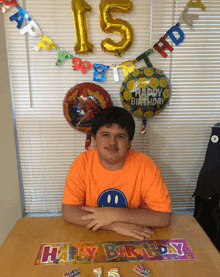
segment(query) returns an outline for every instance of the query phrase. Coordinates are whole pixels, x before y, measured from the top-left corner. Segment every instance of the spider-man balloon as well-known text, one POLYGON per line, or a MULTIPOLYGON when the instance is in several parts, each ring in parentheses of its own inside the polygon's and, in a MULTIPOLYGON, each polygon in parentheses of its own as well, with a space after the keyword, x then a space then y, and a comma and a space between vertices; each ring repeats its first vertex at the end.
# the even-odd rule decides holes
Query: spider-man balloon
POLYGON ((64 115, 70 126, 79 131, 87 133, 87 136, 85 146, 87 150, 91 148, 91 132, 92 122, 95 114, 101 109, 108 107, 113 106, 112 101, 108 92, 101 87, 93 83, 81 83, 71 88, 67 93, 63 101, 63 111, 64 115))

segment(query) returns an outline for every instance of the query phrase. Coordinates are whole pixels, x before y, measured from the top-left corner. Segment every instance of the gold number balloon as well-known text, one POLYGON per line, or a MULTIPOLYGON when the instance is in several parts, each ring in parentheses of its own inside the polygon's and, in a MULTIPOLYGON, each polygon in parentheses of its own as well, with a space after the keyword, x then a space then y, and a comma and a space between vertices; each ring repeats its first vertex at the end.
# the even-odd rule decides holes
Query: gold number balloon
POLYGON ((100 25, 103 31, 107 33, 115 33, 120 34, 122 38, 118 43, 109 38, 102 41, 101 46, 104 52, 114 53, 116 56, 120 56, 124 53, 130 49, 133 43, 133 31, 131 25, 127 21, 120 19, 115 18, 111 15, 114 13, 127 13, 131 12, 133 8, 133 4, 131 0, 101 0, 99 8, 100 25))
POLYGON ((88 4, 83 0, 72 0, 72 10, 74 21, 76 39, 76 43, 74 49, 76 54, 86 54, 93 51, 94 45, 90 42, 89 38, 88 29, 87 18, 87 14, 91 12, 92 9, 90 5, 88 4))

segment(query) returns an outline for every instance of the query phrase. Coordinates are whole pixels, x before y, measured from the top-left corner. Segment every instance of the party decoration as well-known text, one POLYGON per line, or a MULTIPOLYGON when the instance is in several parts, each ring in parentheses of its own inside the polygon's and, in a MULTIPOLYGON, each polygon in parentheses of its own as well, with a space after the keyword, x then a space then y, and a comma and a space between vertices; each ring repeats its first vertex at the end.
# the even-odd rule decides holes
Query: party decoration
POLYGON ((106 33, 115 33, 120 34, 122 38, 118 43, 109 38, 102 40, 101 47, 104 52, 112 53, 116 55, 116 56, 120 56, 124 53, 130 49, 133 43, 133 31, 131 25, 127 21, 120 19, 115 18, 111 15, 114 13, 130 13, 133 8, 133 4, 131 0, 111 0, 107 1, 105 0, 101 0, 99 8, 99 12, 100 24, 102 30, 106 33))
POLYGON ((101 109, 108 107, 113 106, 110 96, 103 88, 95 84, 91 83, 81 83, 71 88, 67 93, 63 101, 63 112, 66 119, 70 126, 77 130, 81 132, 85 132, 87 135, 85 146, 87 150, 91 148, 91 132, 92 122, 95 114, 101 109))
POLYGON ((73 270, 69 272, 65 272, 63 275, 63 277, 75 277, 80 276, 80 271, 76 270, 78 269, 73 269, 73 270))
MULTIPOLYGON (((22 35, 27 33, 33 37, 40 36, 41 40, 34 49, 38 52, 42 47, 46 50, 50 50, 54 48, 58 50, 58 58, 56 62, 56 66, 60 66, 63 61, 68 58, 72 59, 73 66, 73 70, 81 70, 82 74, 84 74, 92 67, 94 68, 93 81, 104 82, 106 77, 106 72, 110 67, 113 71, 114 81, 119 82, 119 77, 117 68, 122 66, 125 76, 135 69, 134 63, 144 60, 148 68, 153 68, 153 66, 149 58, 149 57, 156 49, 165 59, 167 56, 166 49, 172 52, 174 48, 165 40, 168 36, 177 46, 182 43, 185 37, 184 33, 180 27, 180 23, 184 22, 188 27, 192 28, 194 20, 199 18, 199 16, 194 14, 188 14, 189 8, 193 8, 198 7, 205 11, 206 7, 200 0, 190 0, 183 11, 180 16, 179 22, 167 31, 154 46, 138 56, 135 60, 122 62, 120 65, 109 66, 102 64, 96 64, 92 65, 89 61, 82 62, 81 58, 74 57, 70 54, 62 50, 55 43, 42 33, 39 27, 23 8, 19 6, 16 0, 2 0, 0 3, 1 7, 0 9, 2 13, 4 13, 14 6, 17 8, 18 12, 9 18, 12 21, 17 21, 17 27, 22 35), (30 23, 21 29, 23 23, 26 18, 30 23), (178 33, 179 37, 175 37, 175 33, 178 33)), ((101 0, 99 8, 100 25, 105 33, 117 33, 121 35, 121 40, 117 43, 110 39, 107 39, 102 42, 103 51, 113 53, 117 56, 120 56, 130 48, 133 42, 133 31, 129 23, 126 21, 112 17, 113 12, 124 13, 129 13, 133 8, 133 4, 131 0, 101 0)), ((80 54, 86 54, 93 51, 93 46, 89 40, 88 34, 87 15, 93 9, 83 0, 72 0, 72 8, 75 25, 76 40, 75 51, 80 54)), ((30 108, 31 106, 31 98, 30 100, 30 108)))
POLYGON ((188 11, 189 9, 187 5, 184 10, 180 16, 180 23, 184 22, 188 27, 192 28, 194 21, 195 20, 199 18, 199 15, 192 14, 188 14, 188 11))
POLYGON ((57 66, 60 66, 62 62, 63 61, 68 58, 73 59, 74 57, 70 54, 64 51, 58 47, 57 49, 58 51, 58 59, 56 63, 57 66))
POLYGON ((123 69, 125 77, 130 73, 134 71, 135 67, 135 65, 134 61, 127 61, 122 63, 120 64, 122 65, 120 65, 123 69))
POLYGON ((102 267, 97 267, 99 268, 96 268, 92 271, 95 273, 95 277, 102 277, 102 267))
POLYGON ((92 9, 90 5, 83 0, 72 0, 72 12, 74 20, 75 31, 76 39, 76 43, 74 49, 76 54, 88 54, 89 52, 93 52, 93 48, 94 48, 93 44, 90 42, 89 38, 88 29, 87 18, 87 14, 91 12, 92 9))
POLYGON ((148 269, 143 267, 139 264, 137 265, 135 265, 133 269, 135 272, 143 276, 149 277, 150 276, 149 271, 148 269))
POLYGON ((173 51, 173 47, 166 41, 166 37, 167 37, 165 34, 164 36, 160 38, 159 42, 154 45, 153 48, 156 50, 165 58, 167 57, 167 54, 165 53, 165 49, 167 49, 171 52, 173 51), (162 43, 162 46, 161 46, 158 44, 162 43))
POLYGON ((35 48, 36 51, 38 51, 42 48, 46 49, 44 50, 49 50, 53 48, 57 49, 57 46, 53 43, 54 42, 47 37, 48 36, 43 35, 42 39, 41 40, 37 45, 35 48), (46 43, 47 41, 48 45, 46 43))
POLYGON ((150 68, 144 67, 139 69, 138 69, 128 75, 123 82, 120 90, 120 94, 123 107, 135 116, 142 118, 142 124, 143 126, 142 131, 145 132, 146 125, 147 123, 146 118, 151 117, 157 115, 165 109, 168 104, 170 99, 171 93, 169 82, 163 71, 159 70, 155 68, 150 68))
POLYGON ((108 277, 120 277, 121 275, 120 276, 118 267, 113 267, 115 268, 110 268, 110 270, 108 272, 108 277))
POLYGON ((9 16, 10 21, 14 21, 15 20, 18 24, 17 23, 17 28, 20 29, 25 19, 25 18, 30 21, 31 21, 31 17, 29 17, 29 16, 25 10, 19 6, 17 6, 18 12, 13 15, 10 18, 9 16))
POLYGON ((0 5, 1 4, 3 3, 2 7, 0 9, 2 13, 3 13, 7 12, 10 8, 14 6, 17 7, 18 7, 17 1, 15 0, 7 1, 9 0, 4 0, 0 1, 0 5))
POLYGON ((37 25, 34 20, 31 20, 29 24, 24 27, 20 30, 20 33, 23 35, 28 32, 31 36, 36 37, 34 36, 38 36, 42 37, 44 35, 41 32, 40 28, 37 25))
POLYGON ((206 8, 206 6, 200 1, 202 0, 196 0, 196 2, 195 2, 192 0, 190 0, 188 4, 187 3, 188 7, 199 7, 203 10, 207 9, 206 8))
POLYGON ((145 52, 141 54, 141 55, 136 58, 136 61, 140 61, 140 60, 144 59, 145 63, 146 63, 147 67, 153 67, 148 57, 148 56, 154 52, 154 49, 150 49, 145 52))
POLYGON ((73 70, 78 70, 79 68, 84 75, 91 67, 92 67, 94 66, 87 61, 82 62, 82 60, 80 58, 76 57, 74 57, 72 62, 73 64, 73 70))
POLYGON ((85 263, 124 262, 145 261, 149 260, 152 261, 159 260, 163 261, 180 260, 194 260, 195 257, 185 239, 163 239, 165 240, 127 241, 116 241, 94 242, 85 242, 63 243, 53 243, 41 244, 35 261, 35 265, 51 265, 55 259, 59 260, 58 265, 65 264, 85 263))
POLYGON ((168 32, 165 34, 171 38, 171 40, 176 44, 174 45, 178 45, 183 42, 183 41, 185 37, 184 33, 181 29, 180 27, 179 29, 180 23, 178 23, 170 29, 169 28, 168 32), (176 32, 179 34, 179 39, 176 38, 173 33, 176 32))
POLYGON ((94 68, 94 72, 93 81, 97 81, 101 82, 105 81, 105 76, 107 69, 111 68, 110 67, 105 65, 99 64, 95 64, 93 66, 94 68))
POLYGON ((119 81, 119 76, 117 68, 120 66, 113 65, 109 68, 113 69, 113 71, 114 81, 117 82, 119 81))

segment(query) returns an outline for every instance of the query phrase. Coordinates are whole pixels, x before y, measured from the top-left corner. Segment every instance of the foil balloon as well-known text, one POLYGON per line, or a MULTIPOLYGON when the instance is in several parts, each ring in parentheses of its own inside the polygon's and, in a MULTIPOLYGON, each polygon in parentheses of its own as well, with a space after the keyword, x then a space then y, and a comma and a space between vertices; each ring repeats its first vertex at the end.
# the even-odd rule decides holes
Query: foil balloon
POLYGON ((116 33, 121 35, 121 40, 118 42, 113 41, 112 39, 108 38, 102 41, 101 45, 102 51, 115 54, 116 56, 120 56, 131 48, 134 38, 133 31, 131 25, 127 21, 120 19, 115 18, 111 15, 114 13, 127 13, 131 12, 133 8, 133 4, 131 0, 111 0, 105 1, 107 0, 101 0, 99 8, 99 12, 100 24, 102 30, 106 33, 116 33))
POLYGON ((12 6, 18 7, 18 4, 16 0, 10 0, 12 1, 6 0, 2 0, 4 1, 0 1, 0 5, 1 4, 3 3, 2 7, 0 9, 1 12, 4 13, 8 11, 8 10, 12 8, 12 6))
POLYGON ((92 9, 90 5, 85 2, 85 0, 72 0, 72 12, 74 20, 75 31, 76 39, 76 43, 74 49, 76 54, 88 54, 89 52, 93 52, 93 48, 94 48, 93 44, 90 42, 89 38, 88 29, 87 18, 87 14, 91 12, 92 9))
POLYGON ((127 76, 122 83, 120 91, 120 95, 122 104, 125 109, 135 116, 142 118, 142 133, 145 133, 146 126, 147 122, 147 118, 157 115, 163 111, 167 106, 170 100, 171 94, 171 90, 169 82, 163 71, 158 69, 154 68, 143 67, 134 71, 127 76))
POLYGON ((95 84, 91 83, 81 83, 71 88, 67 93, 63 101, 63 114, 70 126, 79 131, 87 134, 85 146, 87 150, 91 148, 91 132, 92 122, 95 114, 101 109, 108 107, 113 106, 113 104, 109 94, 101 87, 95 84))

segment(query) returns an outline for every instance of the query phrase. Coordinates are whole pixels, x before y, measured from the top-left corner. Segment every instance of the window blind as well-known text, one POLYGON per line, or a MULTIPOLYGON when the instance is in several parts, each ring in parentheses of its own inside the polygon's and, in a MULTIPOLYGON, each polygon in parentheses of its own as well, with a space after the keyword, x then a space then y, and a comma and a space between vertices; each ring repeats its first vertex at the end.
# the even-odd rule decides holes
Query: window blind
MULTIPOLYGON (((162 173, 171 197, 173 210, 178 212, 194 209, 194 200, 192 196, 204 158, 212 126, 220 119, 220 93, 219 89, 220 77, 220 52, 219 48, 220 38, 220 4, 219 0, 201 1, 206 7, 205 12, 198 8, 193 8, 188 12, 199 15, 191 30, 184 22, 180 26, 186 36, 184 40, 178 47, 167 39, 174 49, 172 53, 167 51, 168 57, 164 59, 156 50, 150 57, 153 66, 164 71, 171 83, 172 93, 170 104, 163 112, 153 118, 148 119, 146 135, 141 134, 141 119, 135 117, 136 131, 132 147, 149 155, 158 165, 162 173)), ((34 48, 41 39, 27 34, 22 36, 16 26, 16 22, 8 20, 17 10, 13 8, 4 14, 12 98, 20 167, 20 176, 22 181, 24 208, 26 213, 43 212, 60 212, 65 179, 71 164, 76 157, 84 151, 86 135, 71 128, 63 116, 62 102, 68 90, 79 83, 88 82, 93 82, 93 68, 83 75, 80 70, 73 71, 70 58, 66 60, 59 66, 55 66, 59 52, 54 49, 47 51, 41 49, 38 53, 34 48)), ((128 21, 132 26, 134 33, 134 42, 132 48, 125 54, 119 57, 103 52, 100 45, 102 40, 109 37, 116 41, 120 39, 119 35, 105 33, 101 30, 99 22, 99 1, 91 0, 86 1, 93 8, 87 18, 88 22, 89 37, 94 46, 94 54, 82 55, 75 55, 74 46, 76 41, 70 0, 56 1, 52 0, 44 1, 25 0, 17 3, 24 8, 41 29, 42 33, 49 37, 62 50, 89 62, 110 65, 132 60, 153 46, 174 25, 178 22, 181 14, 188 2, 184 0, 133 0, 133 10, 128 14, 115 14, 114 16, 128 21)), ((94 82, 108 91, 114 104, 122 107, 119 92, 124 76, 123 69, 118 68, 120 82, 114 82, 113 70, 108 70, 104 82, 94 82)), ((136 68, 147 66, 141 61, 136 64, 136 68)))

